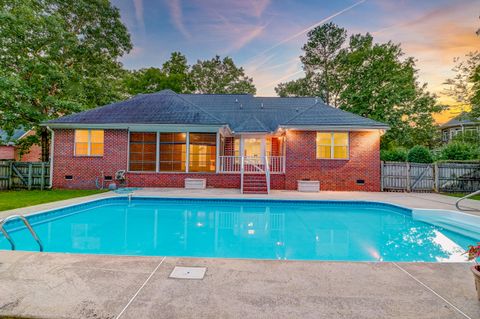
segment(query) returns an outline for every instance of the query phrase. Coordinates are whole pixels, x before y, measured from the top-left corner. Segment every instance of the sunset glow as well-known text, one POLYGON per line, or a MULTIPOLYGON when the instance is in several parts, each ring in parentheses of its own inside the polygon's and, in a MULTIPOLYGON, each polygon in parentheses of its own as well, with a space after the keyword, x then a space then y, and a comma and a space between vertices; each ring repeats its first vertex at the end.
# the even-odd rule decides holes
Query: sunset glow
MULTIPOLYGON (((357 1, 352 0, 332 1, 316 1, 312 0, 294 1, 248 0, 241 1, 227 0, 168 0, 163 1, 145 0, 113 0, 114 5, 119 8, 124 22, 132 34, 134 49, 121 60, 127 68, 134 69, 161 65, 173 51, 180 51, 186 55, 190 63, 195 63, 197 59, 207 59, 217 54, 232 56, 236 64, 244 67, 248 75, 254 78, 258 96, 275 96, 274 88, 280 82, 295 79, 304 74, 298 57, 302 54, 301 48, 306 40, 306 32, 317 25, 331 21, 347 29, 350 34, 370 32, 378 42, 392 41, 401 44, 406 55, 416 57, 420 81, 428 83, 429 90, 439 96, 439 102, 451 105, 456 103, 444 95, 444 81, 452 75, 453 59, 480 48, 480 38, 475 33, 479 26, 480 2, 473 0, 448 1, 444 0, 412 1, 375 0, 357 1)), ((435 117, 442 123, 459 112, 455 108, 435 117)))

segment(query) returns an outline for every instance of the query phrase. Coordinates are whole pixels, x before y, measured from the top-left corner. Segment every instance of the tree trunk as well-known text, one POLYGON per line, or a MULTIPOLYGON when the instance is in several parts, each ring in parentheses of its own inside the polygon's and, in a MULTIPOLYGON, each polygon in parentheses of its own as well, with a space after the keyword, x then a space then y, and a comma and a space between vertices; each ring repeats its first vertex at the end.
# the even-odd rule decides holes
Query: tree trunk
POLYGON ((50 148, 49 150, 50 135, 46 127, 40 127, 41 151, 42 149, 42 162, 48 162, 50 153, 49 155, 50 148))

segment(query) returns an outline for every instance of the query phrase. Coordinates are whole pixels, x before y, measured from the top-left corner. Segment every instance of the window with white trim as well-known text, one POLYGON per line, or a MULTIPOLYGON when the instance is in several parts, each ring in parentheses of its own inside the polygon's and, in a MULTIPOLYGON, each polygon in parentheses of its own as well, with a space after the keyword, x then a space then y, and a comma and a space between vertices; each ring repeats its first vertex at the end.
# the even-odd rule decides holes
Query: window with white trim
POLYGON ((75 132, 75 156, 104 156, 104 130, 77 129, 75 132))
POLYGON ((349 132, 317 132, 316 137, 316 159, 349 159, 349 132))

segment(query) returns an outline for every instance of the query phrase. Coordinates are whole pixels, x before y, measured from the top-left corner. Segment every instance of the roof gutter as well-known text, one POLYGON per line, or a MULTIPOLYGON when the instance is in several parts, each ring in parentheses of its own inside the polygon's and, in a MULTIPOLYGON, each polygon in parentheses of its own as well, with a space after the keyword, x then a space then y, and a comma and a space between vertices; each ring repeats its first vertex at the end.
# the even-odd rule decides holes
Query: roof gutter
POLYGON ((383 131, 391 129, 388 125, 380 126, 353 126, 345 125, 341 126, 333 125, 280 125, 277 130, 282 130, 291 129, 295 130, 314 131, 327 131, 325 130, 332 131, 374 131, 379 130, 383 131))
POLYGON ((49 127, 52 129, 126 129, 132 131, 145 131, 183 132, 187 131, 208 132, 216 132, 220 128, 224 127, 224 124, 153 124, 145 124, 123 123, 42 123, 41 126, 49 127))

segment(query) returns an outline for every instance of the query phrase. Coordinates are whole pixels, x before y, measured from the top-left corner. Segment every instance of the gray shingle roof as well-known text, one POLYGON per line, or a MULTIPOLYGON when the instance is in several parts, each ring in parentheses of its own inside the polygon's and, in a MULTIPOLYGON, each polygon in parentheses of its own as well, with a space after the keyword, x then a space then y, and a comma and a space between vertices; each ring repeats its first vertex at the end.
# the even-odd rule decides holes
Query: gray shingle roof
POLYGON ((112 124, 116 123, 137 124, 227 124, 234 132, 262 132, 275 131, 279 126, 288 125, 348 126, 385 128, 387 125, 326 105, 317 98, 309 97, 288 98, 272 97, 257 97, 247 94, 177 94, 169 90, 164 90, 157 93, 138 95, 128 100, 108 105, 87 111, 59 118, 45 123, 50 124, 62 123, 67 124, 112 124))
POLYGON ((469 113, 461 113, 461 114, 452 119, 445 123, 440 126, 442 128, 447 128, 464 125, 480 125, 480 118, 477 119, 477 121, 472 120, 471 116, 470 118, 468 114, 469 113))
POLYGON ((15 129, 11 135, 8 134, 7 131, 0 129, 0 144, 7 145, 15 145, 16 141, 26 133, 27 131, 22 128, 18 128, 20 129, 15 129))

